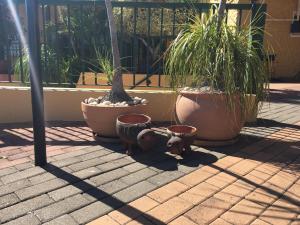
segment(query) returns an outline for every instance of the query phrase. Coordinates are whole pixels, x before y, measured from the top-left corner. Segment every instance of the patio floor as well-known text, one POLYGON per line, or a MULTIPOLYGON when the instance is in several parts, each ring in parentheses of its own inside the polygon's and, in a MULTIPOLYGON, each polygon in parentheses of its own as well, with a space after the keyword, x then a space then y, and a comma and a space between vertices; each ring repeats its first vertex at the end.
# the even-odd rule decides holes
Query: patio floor
POLYGON ((0 125, 0 224, 28 224, 61 224, 65 225, 82 224, 142 224, 234 224, 300 224, 300 85, 277 85, 272 86, 271 102, 264 105, 256 125, 245 127, 238 142, 229 147, 202 148, 194 147, 192 153, 183 158, 167 154, 160 149, 146 154, 138 153, 131 157, 127 156, 120 145, 114 144, 100 145, 93 140, 90 130, 83 123, 77 122, 68 123, 58 122, 47 124, 47 151, 49 164, 43 168, 33 166, 32 128, 27 124, 0 125))

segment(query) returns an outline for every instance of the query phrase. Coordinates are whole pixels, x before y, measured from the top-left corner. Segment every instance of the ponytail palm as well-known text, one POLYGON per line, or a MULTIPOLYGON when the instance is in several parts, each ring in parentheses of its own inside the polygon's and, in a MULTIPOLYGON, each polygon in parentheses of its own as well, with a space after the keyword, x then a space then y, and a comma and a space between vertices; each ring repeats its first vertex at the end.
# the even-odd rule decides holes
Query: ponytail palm
POLYGON ((101 102, 107 101, 107 100, 113 103, 127 101, 132 101, 131 97, 125 92, 123 84, 122 75, 122 70, 121 66, 119 48, 118 49, 117 31, 115 21, 114 19, 112 5, 111 0, 105 0, 105 4, 106 6, 109 25, 111 44, 113 60, 113 71, 112 84, 112 88, 109 93, 102 98, 101 102))

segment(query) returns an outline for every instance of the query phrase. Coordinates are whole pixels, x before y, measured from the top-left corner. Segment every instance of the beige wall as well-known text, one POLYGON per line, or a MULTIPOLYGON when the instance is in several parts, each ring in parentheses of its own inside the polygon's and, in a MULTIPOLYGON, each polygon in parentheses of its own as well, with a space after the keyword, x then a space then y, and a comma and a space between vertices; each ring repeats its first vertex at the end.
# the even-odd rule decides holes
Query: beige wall
MULTIPOLYGON (((286 0, 282 1, 278 0, 262 0, 267 6, 267 19, 265 28, 266 32, 265 39, 265 44, 271 46, 276 56, 276 60, 273 64, 272 73, 272 78, 279 78, 292 77, 300 74, 300 35, 296 36, 291 35, 290 30, 293 16, 293 12, 297 9, 298 0, 286 0)), ((249 0, 238 0, 242 3, 249 2, 249 0)))
MULTIPOLYGON (((265 43, 266 47, 271 47, 276 55, 276 59, 272 66, 272 78, 289 78, 297 75, 300 76, 300 35, 298 34, 297 36, 291 35, 290 30, 293 16, 293 12, 297 9, 298 0, 258 0, 257 3, 263 3, 267 4, 267 19, 265 28, 265 43)), ((250 3, 250 0, 233 0, 232 3, 250 3)), ((209 2, 219 2, 219 0, 209 0, 209 2)))
MULTIPOLYGON (((82 113, 80 107, 80 102, 85 99, 91 97, 97 97, 102 96, 105 92, 104 90, 96 89, 78 89, 56 88, 44 88, 45 118, 48 121, 82 121, 83 119, 82 113)), ((29 88, 15 87, 0 87, 0 123, 5 123, 28 122, 32 120, 31 107, 31 97, 29 88)), ((147 114, 151 117, 153 121, 168 121, 172 120, 173 111, 176 100, 176 94, 171 91, 140 91, 136 90, 127 92, 133 96, 137 96, 148 99, 149 103, 147 107, 147 114)))
POLYGON ((276 59, 274 63, 273 70, 273 78, 286 77, 290 77, 300 75, 300 35, 296 37, 291 36, 290 32, 291 24, 291 20, 293 15, 293 11, 296 11, 297 5, 298 0, 288 0, 282 1, 266 0, 266 2, 268 9, 267 11, 269 15, 268 14, 266 25, 266 31, 271 35, 266 35, 266 43, 268 43, 274 48, 274 52, 276 55, 276 59))

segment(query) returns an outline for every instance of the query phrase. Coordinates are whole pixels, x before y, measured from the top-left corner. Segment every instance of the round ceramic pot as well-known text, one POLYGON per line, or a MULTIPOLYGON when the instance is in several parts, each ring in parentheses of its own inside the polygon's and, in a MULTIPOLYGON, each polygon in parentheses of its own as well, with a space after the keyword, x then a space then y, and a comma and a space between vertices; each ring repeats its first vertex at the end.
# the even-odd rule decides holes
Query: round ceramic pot
POLYGON ((182 125, 175 125, 167 127, 167 132, 170 138, 168 142, 167 143, 167 150, 174 154, 181 154, 185 151, 187 152, 191 150, 191 145, 193 144, 196 134, 197 130, 198 129, 192 126, 182 125))
POLYGON ((124 114, 139 113, 144 113, 146 105, 142 104, 131 106, 106 106, 90 105, 83 102, 82 101, 81 106, 84 118, 88 125, 92 130, 95 133, 102 137, 109 137, 114 138, 118 137, 116 130, 116 121, 119 116, 124 114))
POLYGON ((203 140, 214 141, 224 141, 234 139, 239 133, 243 125, 241 114, 240 102, 238 96, 234 96, 232 101, 235 106, 230 108, 225 94, 219 93, 204 93, 184 92, 180 92, 176 104, 176 116, 179 123, 196 127, 198 132, 196 133, 197 139, 203 140))
POLYGON ((116 121, 116 131, 120 138, 124 143, 131 144, 137 144, 137 137, 140 132, 145 129, 149 129, 151 125, 151 118, 148 116, 141 114, 126 114, 118 117, 116 121))
POLYGON ((173 125, 168 127, 167 126, 167 131, 169 135, 170 136, 187 137, 194 137, 196 135, 197 129, 196 127, 184 125, 173 125))

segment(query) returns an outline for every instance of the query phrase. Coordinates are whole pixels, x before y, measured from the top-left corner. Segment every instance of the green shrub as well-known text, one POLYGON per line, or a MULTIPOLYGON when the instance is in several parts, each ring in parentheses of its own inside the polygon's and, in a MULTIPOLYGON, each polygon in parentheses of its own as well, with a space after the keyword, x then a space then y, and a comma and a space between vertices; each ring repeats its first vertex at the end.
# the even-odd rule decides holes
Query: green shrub
POLYGON ((252 37, 262 31, 256 28, 251 25, 243 27, 231 26, 227 24, 225 20, 218 21, 218 14, 211 14, 204 18, 200 18, 200 16, 193 16, 191 19, 192 23, 186 24, 169 48, 166 55, 166 73, 170 75, 171 79, 171 86, 177 88, 187 86, 198 88, 205 86, 209 86, 211 91, 220 91, 224 93, 228 96, 232 96, 238 93, 240 94, 242 106, 245 106, 245 99, 248 94, 257 94, 257 101, 262 101, 265 97, 269 79, 268 66, 268 59, 264 51, 261 43, 252 40, 252 37))

